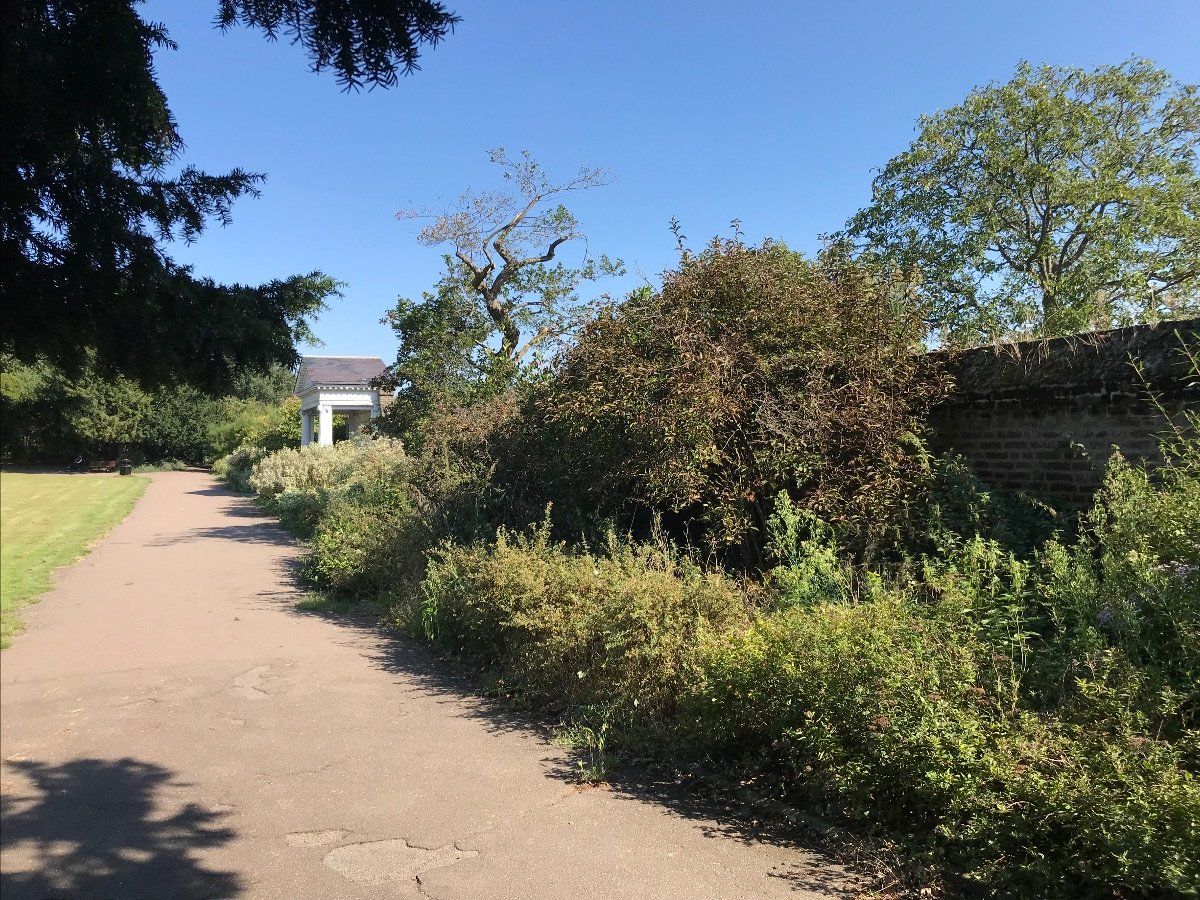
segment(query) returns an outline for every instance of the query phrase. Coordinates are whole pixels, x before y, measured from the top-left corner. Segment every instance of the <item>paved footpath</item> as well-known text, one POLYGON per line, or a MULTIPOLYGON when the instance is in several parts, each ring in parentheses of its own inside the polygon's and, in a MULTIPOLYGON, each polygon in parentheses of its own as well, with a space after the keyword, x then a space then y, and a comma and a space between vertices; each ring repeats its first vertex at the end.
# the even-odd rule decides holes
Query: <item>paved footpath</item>
POLYGON ((367 625, 298 611, 291 573, 300 552, 290 538, 246 501, 219 487, 204 473, 158 473, 133 512, 88 556, 59 574, 54 591, 23 613, 28 627, 0 657, 2 676, 2 883, 3 898, 253 897, 258 898, 652 898, 853 897, 840 870, 807 851, 764 840, 688 806, 688 799, 632 785, 584 789, 569 778, 570 761, 533 730, 474 696, 419 646, 367 625))

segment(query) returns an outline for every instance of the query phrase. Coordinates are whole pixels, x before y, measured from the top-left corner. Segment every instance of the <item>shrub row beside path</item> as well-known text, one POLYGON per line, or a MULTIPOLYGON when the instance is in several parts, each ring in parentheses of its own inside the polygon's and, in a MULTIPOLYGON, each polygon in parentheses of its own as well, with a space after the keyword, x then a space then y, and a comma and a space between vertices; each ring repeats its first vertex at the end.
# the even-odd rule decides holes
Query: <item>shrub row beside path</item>
POLYGON ((680 898, 826 898, 848 896, 849 876, 811 852, 761 839, 677 791, 668 804, 643 802, 632 785, 588 788, 577 783, 569 757, 527 726, 464 690, 418 645, 361 622, 302 612, 292 573, 299 554, 296 542, 248 502, 197 472, 157 472, 140 504, 84 561, 62 573, 54 590, 29 611, 28 631, 4 654, 2 702, 4 811, 2 892, 6 900, 47 896, 194 897, 680 898))

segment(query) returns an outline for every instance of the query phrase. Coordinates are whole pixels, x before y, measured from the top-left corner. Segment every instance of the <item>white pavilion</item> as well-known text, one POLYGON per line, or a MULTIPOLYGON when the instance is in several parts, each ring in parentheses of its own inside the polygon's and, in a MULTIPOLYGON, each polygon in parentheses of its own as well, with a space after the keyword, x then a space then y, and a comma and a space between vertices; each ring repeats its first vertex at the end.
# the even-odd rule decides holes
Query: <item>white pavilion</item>
POLYGON ((315 442, 326 446, 333 443, 333 421, 336 414, 346 415, 349 433, 352 434, 381 412, 381 396, 375 380, 386 370, 386 363, 376 357, 317 356, 303 356, 296 376, 295 391, 301 402, 302 446, 315 442))

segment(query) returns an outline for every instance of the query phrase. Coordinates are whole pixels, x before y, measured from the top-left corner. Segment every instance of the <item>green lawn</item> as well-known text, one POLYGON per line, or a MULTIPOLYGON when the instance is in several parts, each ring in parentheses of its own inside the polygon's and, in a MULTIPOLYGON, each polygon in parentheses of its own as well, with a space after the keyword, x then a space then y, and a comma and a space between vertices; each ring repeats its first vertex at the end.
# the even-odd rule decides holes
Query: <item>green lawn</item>
POLYGON ((90 545, 128 514, 148 483, 145 478, 110 475, 77 475, 0 472, 0 647, 8 646, 10 637, 22 627, 15 611, 49 589, 53 570, 73 561, 85 553, 90 545))

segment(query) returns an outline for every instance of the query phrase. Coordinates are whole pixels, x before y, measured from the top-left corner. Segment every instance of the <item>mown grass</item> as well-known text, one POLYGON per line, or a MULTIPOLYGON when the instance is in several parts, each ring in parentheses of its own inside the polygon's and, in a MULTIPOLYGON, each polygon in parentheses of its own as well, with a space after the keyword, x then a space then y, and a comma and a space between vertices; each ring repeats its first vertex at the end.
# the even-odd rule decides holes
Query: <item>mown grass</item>
POLYGON ((147 485, 145 478, 106 475, 77 475, 3 472, 0 476, 0 647, 7 647, 13 635, 23 627, 16 611, 50 589, 54 570, 73 561, 85 553, 90 545, 129 513, 147 485))

